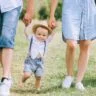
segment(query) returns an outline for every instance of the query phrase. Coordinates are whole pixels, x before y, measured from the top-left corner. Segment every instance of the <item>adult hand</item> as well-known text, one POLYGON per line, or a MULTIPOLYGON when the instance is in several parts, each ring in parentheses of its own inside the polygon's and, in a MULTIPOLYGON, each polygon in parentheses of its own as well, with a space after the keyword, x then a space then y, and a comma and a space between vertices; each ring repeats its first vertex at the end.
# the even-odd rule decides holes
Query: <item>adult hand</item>
POLYGON ((27 26, 31 23, 32 19, 32 15, 30 13, 26 12, 24 18, 23 17, 23 21, 25 25, 26 26, 27 26))
POLYGON ((54 29, 57 25, 55 18, 56 17, 50 17, 48 24, 51 29, 54 29))

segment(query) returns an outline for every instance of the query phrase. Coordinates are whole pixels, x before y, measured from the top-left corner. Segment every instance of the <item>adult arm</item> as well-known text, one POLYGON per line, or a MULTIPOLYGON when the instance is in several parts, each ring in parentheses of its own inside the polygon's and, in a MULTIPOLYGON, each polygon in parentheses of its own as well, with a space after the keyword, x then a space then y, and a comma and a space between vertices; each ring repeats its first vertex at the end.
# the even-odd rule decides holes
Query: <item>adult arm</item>
POLYGON ((26 12, 24 16, 23 21, 25 24, 25 26, 29 25, 31 23, 33 15, 34 15, 34 1, 36 0, 27 0, 27 5, 26 12))
POLYGON ((49 23, 48 21, 49 24, 48 24, 50 28, 54 29, 56 26, 56 22, 55 18, 54 14, 55 16, 55 12, 58 2, 58 0, 51 0, 50 13, 49 23))

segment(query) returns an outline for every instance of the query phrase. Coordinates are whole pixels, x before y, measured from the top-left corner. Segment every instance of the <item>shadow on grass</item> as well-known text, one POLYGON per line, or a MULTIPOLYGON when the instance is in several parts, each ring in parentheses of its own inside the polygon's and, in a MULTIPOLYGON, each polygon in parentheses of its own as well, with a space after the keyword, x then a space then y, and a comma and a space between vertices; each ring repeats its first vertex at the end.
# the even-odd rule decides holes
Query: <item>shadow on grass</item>
MULTIPOLYGON (((60 90, 61 88, 62 90, 61 85, 62 81, 61 81, 63 77, 64 79, 64 75, 54 74, 56 75, 50 76, 49 75, 49 79, 46 81, 50 83, 48 84, 52 86, 45 87, 47 86, 41 88, 40 92, 38 93, 40 94, 47 93, 60 90), (58 81, 59 79, 59 83, 58 83, 54 85, 52 85, 52 81, 53 83, 56 79, 58 81)), ((21 94, 26 94, 30 93, 35 94, 36 92, 36 90, 32 87, 33 88, 29 87, 31 88, 23 88, 19 89, 21 88, 15 89, 17 88, 11 90, 13 91, 11 92, 21 94)))
MULTIPOLYGON (((33 87, 32 88, 26 88, 24 89, 23 87, 21 90, 19 87, 18 89, 14 89, 12 90, 13 93, 18 93, 18 94, 45 94, 50 92, 51 93, 52 92, 62 91, 63 89, 61 88, 61 84, 63 79, 64 79, 65 75, 56 75, 56 74, 54 76, 50 76, 50 81, 49 80, 47 82, 49 82, 49 85, 51 85, 51 86, 48 86, 48 87, 42 87, 39 93, 36 92, 36 90, 33 87), (59 80, 59 82, 57 82, 57 84, 54 85, 51 85, 53 81, 54 83, 55 79, 57 79, 57 81, 59 80), (52 81, 51 80, 52 80, 52 81), (51 82, 50 81, 51 81, 51 82)), ((93 79, 90 75, 90 78, 89 77, 87 77, 83 80, 83 82, 86 87, 96 87, 96 78, 94 77, 93 79)), ((70 89, 74 91, 74 86, 75 84, 72 85, 72 87, 71 87, 72 89, 70 89)), ((67 92, 67 91, 66 92, 67 92)))
POLYGON ((48 88, 44 88, 39 91, 41 92, 35 92, 37 91, 33 88, 34 89, 29 88, 31 89, 13 89, 12 91, 13 93, 24 94, 30 94, 30 93, 34 94, 38 94, 39 93, 40 94, 50 92, 57 91, 55 90, 61 89, 61 85, 56 85, 58 86, 52 86, 48 88))

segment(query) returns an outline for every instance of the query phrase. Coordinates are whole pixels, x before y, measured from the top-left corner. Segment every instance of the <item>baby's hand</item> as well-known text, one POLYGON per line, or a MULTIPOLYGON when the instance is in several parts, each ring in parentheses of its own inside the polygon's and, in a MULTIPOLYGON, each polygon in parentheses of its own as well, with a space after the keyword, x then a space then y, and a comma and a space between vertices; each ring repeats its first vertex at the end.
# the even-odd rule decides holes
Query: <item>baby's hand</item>
POLYGON ((50 17, 49 21, 48 22, 49 27, 52 29, 53 29, 57 26, 56 21, 54 17, 50 17))
POLYGON ((23 21, 25 25, 26 26, 27 26, 31 23, 32 19, 31 12, 30 14, 26 12, 25 17, 24 15, 23 21))
POLYGON ((51 28, 54 29, 57 25, 55 24, 57 23, 53 21, 51 24, 51 28))

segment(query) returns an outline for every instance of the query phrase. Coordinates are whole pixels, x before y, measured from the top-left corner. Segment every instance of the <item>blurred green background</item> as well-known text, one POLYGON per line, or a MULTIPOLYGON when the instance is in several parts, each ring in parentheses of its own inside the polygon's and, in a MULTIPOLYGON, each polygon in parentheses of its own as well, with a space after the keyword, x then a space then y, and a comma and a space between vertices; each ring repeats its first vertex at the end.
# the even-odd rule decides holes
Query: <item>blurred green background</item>
MULTIPOLYGON (((34 18, 41 20, 44 20, 49 18, 50 6, 50 1, 52 0, 35 0, 35 14, 34 18), (39 2, 39 3, 38 4, 38 2, 39 2)), ((55 14, 55 16, 57 20, 61 20, 62 10, 62 0, 59 0, 59 1, 55 14)), ((28 0, 24 0, 24 4, 22 12, 20 18, 21 19, 23 18, 25 11, 26 13, 26 8, 27 2, 26 1, 28 0)))

